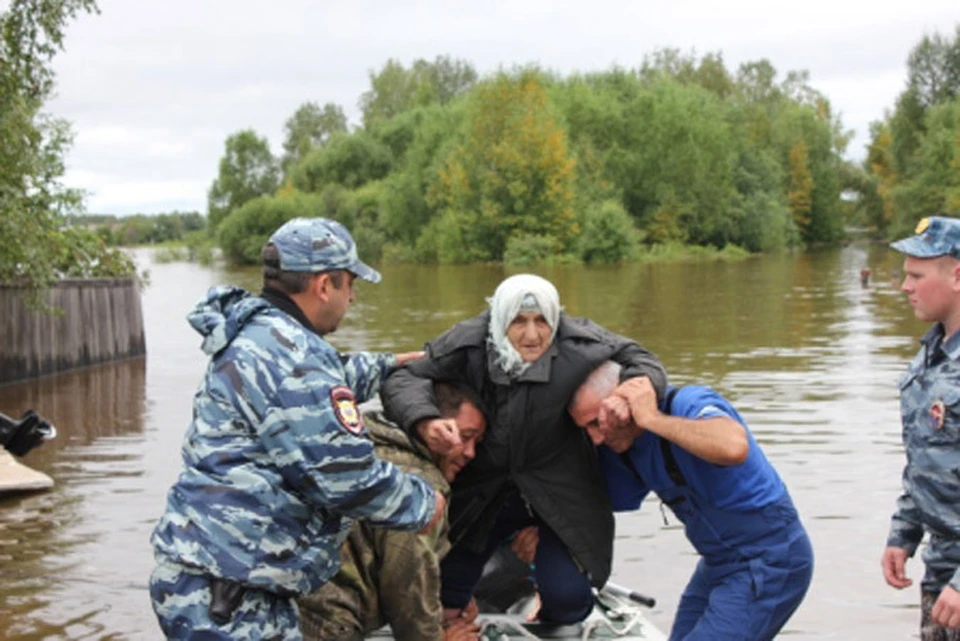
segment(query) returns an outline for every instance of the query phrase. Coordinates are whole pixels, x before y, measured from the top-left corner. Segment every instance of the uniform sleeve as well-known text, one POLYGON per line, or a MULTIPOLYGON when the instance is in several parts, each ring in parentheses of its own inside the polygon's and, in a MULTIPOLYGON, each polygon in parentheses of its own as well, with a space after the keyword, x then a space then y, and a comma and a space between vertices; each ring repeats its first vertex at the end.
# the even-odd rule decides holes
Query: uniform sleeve
POLYGON ((440 598, 440 559, 437 554, 437 534, 420 535, 380 529, 375 533, 377 549, 381 554, 379 591, 378 595, 383 617, 391 626, 396 641, 443 641, 443 610, 440 598))
POLYGON ((397 364, 397 360, 394 354, 388 353, 359 352, 340 355, 347 385, 353 392, 358 403, 365 402, 374 396, 380 389, 382 383, 397 364))
POLYGON ((322 508, 331 508, 353 518, 369 520, 372 524, 408 530, 420 530, 431 520, 435 507, 435 497, 432 488, 419 477, 404 472, 375 456, 372 443, 363 436, 362 422, 350 390, 324 367, 301 366, 279 383, 274 400, 258 425, 259 436, 269 455, 285 480, 300 491, 308 501, 322 508))
POLYGON ((620 456, 604 446, 600 446, 597 450, 600 466, 603 473, 612 507, 614 511, 633 511, 638 509, 649 490, 646 484, 635 474, 628 467, 622 460, 620 456))
POLYGON ((904 493, 897 499, 897 508, 891 519, 891 526, 887 541, 887 546, 897 547, 906 550, 909 556, 913 556, 923 537, 923 530, 919 511, 911 495, 911 483, 907 477, 905 468, 903 479, 904 493))
POLYGON ((427 357, 409 363, 393 372, 383 384, 381 395, 385 415, 412 436, 416 436, 414 427, 421 420, 440 416, 433 391, 432 382, 438 380, 465 382, 466 360, 464 353, 458 350, 440 357, 435 357, 427 345, 427 357))
POLYGON ((649 378, 656 392, 658 399, 663 399, 666 392, 667 382, 667 375, 664 367, 657 357, 634 341, 611 332, 597 325, 597 329, 615 343, 617 348, 611 359, 622 366, 621 381, 630 378, 644 376, 649 378))

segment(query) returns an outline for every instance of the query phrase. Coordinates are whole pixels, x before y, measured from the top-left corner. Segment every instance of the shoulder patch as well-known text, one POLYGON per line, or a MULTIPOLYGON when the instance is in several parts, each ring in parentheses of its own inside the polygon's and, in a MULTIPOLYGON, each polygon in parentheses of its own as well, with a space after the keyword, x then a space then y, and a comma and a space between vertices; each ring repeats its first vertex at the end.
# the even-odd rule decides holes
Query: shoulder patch
POLYGON ((942 429, 944 425, 946 410, 945 403, 941 400, 937 400, 930 406, 930 414, 932 426, 933 429, 938 430, 942 429))
POLYGON ((357 408, 354 395, 348 387, 342 386, 338 386, 331 389, 331 399, 334 411, 338 421, 343 425, 346 430, 352 434, 359 435, 363 432, 364 428, 361 416, 357 408))

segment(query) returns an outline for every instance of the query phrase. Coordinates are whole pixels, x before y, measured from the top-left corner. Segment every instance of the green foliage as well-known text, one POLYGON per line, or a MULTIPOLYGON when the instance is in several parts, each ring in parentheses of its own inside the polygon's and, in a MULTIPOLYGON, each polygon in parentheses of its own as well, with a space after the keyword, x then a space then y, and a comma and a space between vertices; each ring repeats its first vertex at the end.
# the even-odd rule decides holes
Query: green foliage
POLYGON ((549 235, 520 235, 510 236, 507 242, 503 257, 503 262, 508 265, 523 266, 544 262, 556 253, 557 240, 549 235))
POLYGON ((283 145, 284 153, 280 162, 284 173, 288 173, 292 167, 309 153, 314 148, 324 146, 334 134, 347 133, 347 119, 341 107, 333 103, 327 103, 322 108, 314 102, 305 102, 284 124, 285 138, 283 145))
POLYGON ((20 283, 28 287, 30 302, 39 303, 41 291, 61 277, 131 276, 135 274, 135 266, 125 254, 107 248, 103 237, 92 232, 68 227, 66 215, 78 211, 82 204, 80 192, 65 188, 60 182, 64 169, 63 157, 71 142, 68 122, 42 114, 45 102, 54 90, 53 56, 62 49, 66 24, 81 14, 97 12, 95 0, 12 0, 0 13, 0 239, 0 281, 20 283))
POLYGON ((960 24, 955 29, 953 41, 939 34, 925 35, 911 51, 907 59, 909 91, 914 94, 922 107, 926 108, 953 100, 960 92, 960 24))
POLYGON ((106 247, 101 237, 91 230, 67 227, 61 229, 49 239, 48 250, 53 258, 56 273, 62 278, 102 278, 125 277, 135 275, 136 271, 135 265, 129 255, 121 250, 106 247))
MULTIPOLYGON (((532 67, 494 74, 478 83, 472 66, 446 58, 415 61, 409 68, 392 59, 370 76, 371 88, 361 97, 364 129, 311 139, 309 152, 288 164, 288 178, 278 197, 319 194, 322 206, 311 214, 338 217, 353 230, 365 252, 385 259, 441 262, 575 260, 598 262, 632 260, 640 245, 670 247, 684 244, 763 251, 842 240, 845 222, 893 202, 895 181, 878 182, 840 158, 851 137, 804 71, 789 71, 781 78, 767 59, 745 63, 734 72, 727 69, 719 52, 699 57, 665 48, 646 57, 640 69, 616 69, 564 78, 532 67), (840 200, 841 188, 863 191, 854 211, 840 200)), ((943 191, 945 201, 960 194, 943 191)))
POLYGON ((491 256, 485 252, 483 247, 473 244, 471 236, 464 231, 467 223, 471 217, 451 209, 448 209, 430 221, 417 240, 415 250, 415 256, 419 262, 435 262, 443 264, 465 263, 490 260, 491 256))
POLYGON ((738 246, 731 244, 721 249, 705 246, 687 245, 679 243, 668 243, 643 246, 638 253, 636 260, 643 263, 720 261, 741 260, 749 257, 749 252, 738 246))
POLYGON ((314 149, 292 170, 292 182, 294 187, 301 191, 312 193, 320 192, 327 185, 335 183, 351 189, 358 187, 369 181, 378 180, 387 175, 392 166, 391 154, 387 147, 378 141, 368 132, 360 131, 352 135, 338 134, 330 139, 326 146, 314 149))
POLYGON ((130 246, 165 243, 184 240, 185 235, 206 229, 206 218, 198 212, 175 212, 149 215, 139 214, 120 217, 112 215, 78 215, 67 217, 71 225, 85 227, 94 231, 109 245, 119 245, 130 246))
POLYGON ((565 133, 551 112, 547 94, 536 74, 525 72, 518 77, 502 75, 478 86, 471 98, 464 141, 447 156, 428 193, 428 202, 441 211, 450 211, 463 222, 465 241, 479 254, 498 260, 502 259, 507 240, 514 235, 550 235, 558 241, 554 251, 565 249, 579 230, 573 209, 574 199, 575 161, 568 153, 565 133))
POLYGON ((316 217, 324 209, 322 196, 296 193, 289 197, 263 196, 251 200, 232 212, 221 223, 217 231, 218 244, 224 252, 224 256, 230 263, 253 265, 260 264, 260 254, 270 235, 285 222, 296 217, 316 217))
POLYGON ((208 219, 211 232, 215 231, 223 219, 229 214, 253 199, 276 192, 279 185, 279 170, 275 159, 270 151, 267 139, 259 137, 251 128, 233 134, 226 139, 224 156, 220 159, 218 176, 211 185, 208 194, 208 219))
POLYGON ((408 71, 398 60, 389 59, 378 73, 370 72, 371 89, 361 95, 360 106, 363 113, 364 127, 368 129, 411 109, 436 103, 445 105, 470 89, 477 80, 477 73, 467 61, 440 56, 432 63, 422 59, 416 60, 408 71))
POLYGON ((646 79, 653 79, 662 74, 668 75, 682 84, 694 84, 710 91, 722 99, 730 96, 735 90, 735 83, 724 65, 721 53, 707 54, 698 60, 693 53, 684 56, 678 49, 666 48, 645 56, 640 72, 641 76, 646 79))
POLYGON ((960 215, 960 85, 960 25, 957 25, 952 39, 938 34, 924 36, 911 51, 907 59, 908 77, 907 86, 899 95, 893 112, 882 121, 873 124, 865 167, 868 177, 861 194, 864 218, 890 239, 911 233, 918 219, 931 215, 960 215))
POLYGON ((384 182, 383 198, 380 204, 380 223, 387 237, 395 240, 411 248, 415 246, 418 237, 437 210, 427 202, 426 194, 443 161, 454 149, 466 112, 462 101, 447 107, 433 106, 417 109, 399 116, 390 122, 409 121, 417 123, 412 130, 412 139, 403 150, 397 149, 395 153, 397 158, 402 158, 399 168, 388 176, 384 182))
POLYGON ((937 215, 960 216, 960 204, 956 196, 960 186, 960 172, 957 167, 960 162, 960 98, 946 103, 935 105, 928 110, 924 125, 925 133, 915 154, 909 179, 893 189, 896 214, 892 228, 895 235, 905 235, 911 232, 918 220, 926 216, 937 215))
POLYGON ((584 211, 582 225, 583 232, 579 240, 579 254, 586 263, 612 263, 630 260, 636 256, 639 244, 639 235, 630 216, 619 202, 614 200, 607 200, 584 211))

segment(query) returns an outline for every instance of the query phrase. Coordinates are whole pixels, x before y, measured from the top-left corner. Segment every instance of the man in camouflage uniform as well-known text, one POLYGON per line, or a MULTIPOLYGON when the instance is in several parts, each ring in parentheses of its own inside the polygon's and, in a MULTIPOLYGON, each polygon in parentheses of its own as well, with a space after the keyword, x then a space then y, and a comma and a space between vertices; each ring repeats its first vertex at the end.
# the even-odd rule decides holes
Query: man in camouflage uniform
POLYGON ((183 470, 168 494, 167 507, 152 536, 157 564, 149 582, 153 606, 165 636, 175 639, 301 639, 293 597, 313 592, 339 570, 341 546, 354 519, 364 519, 381 526, 412 531, 430 531, 444 512, 445 499, 419 478, 375 457, 355 404, 375 394, 388 371, 418 354, 359 353, 341 356, 322 336, 335 330, 354 297, 354 277, 378 283, 381 275, 358 260, 354 240, 340 223, 324 219, 294 219, 276 230, 263 250, 264 289, 259 297, 235 288, 213 288, 187 317, 203 338, 202 349, 212 357, 194 401, 193 419, 182 446, 183 470))
POLYGON ((903 493, 898 500, 882 561, 884 577, 889 585, 902 590, 913 583, 905 574, 906 559, 914 554, 926 530, 931 535, 923 556, 926 569, 921 585, 922 600, 921 639, 925 641, 960 641, 960 488, 956 473, 960 466, 960 332, 960 222, 959 218, 932 217, 921 221, 914 236, 893 243, 891 247, 905 254, 903 291, 907 293, 917 319, 935 323, 921 340, 921 348, 900 381, 900 399, 907 463, 903 473, 903 493))
MULTIPOLYGON (((355 524, 342 550, 343 564, 338 574, 313 594, 299 601, 302 630, 306 641, 361 641, 365 635, 389 623, 396 641, 475 641, 480 628, 468 617, 445 626, 440 594, 440 561, 450 548, 447 523, 445 518, 440 528, 425 536, 375 527, 367 522, 355 524)), ((485 433, 486 423, 475 394, 468 388, 450 383, 434 383, 434 392, 443 419, 452 421, 462 443, 446 455, 432 454, 422 442, 411 438, 378 411, 365 413, 365 423, 375 446, 375 453, 405 470, 422 476, 439 492, 449 496, 449 483, 475 455, 475 446, 485 433)))

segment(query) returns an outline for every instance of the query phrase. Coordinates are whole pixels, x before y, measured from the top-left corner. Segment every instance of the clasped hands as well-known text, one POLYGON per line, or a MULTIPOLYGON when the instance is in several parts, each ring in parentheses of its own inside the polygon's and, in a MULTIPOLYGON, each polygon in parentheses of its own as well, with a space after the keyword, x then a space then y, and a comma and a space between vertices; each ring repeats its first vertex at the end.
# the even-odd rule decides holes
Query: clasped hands
POLYGON ((660 414, 658 407, 656 392, 648 378, 644 376, 629 379, 620 384, 611 395, 601 401, 598 416, 599 430, 606 435, 622 429, 630 429, 637 436, 660 414))

